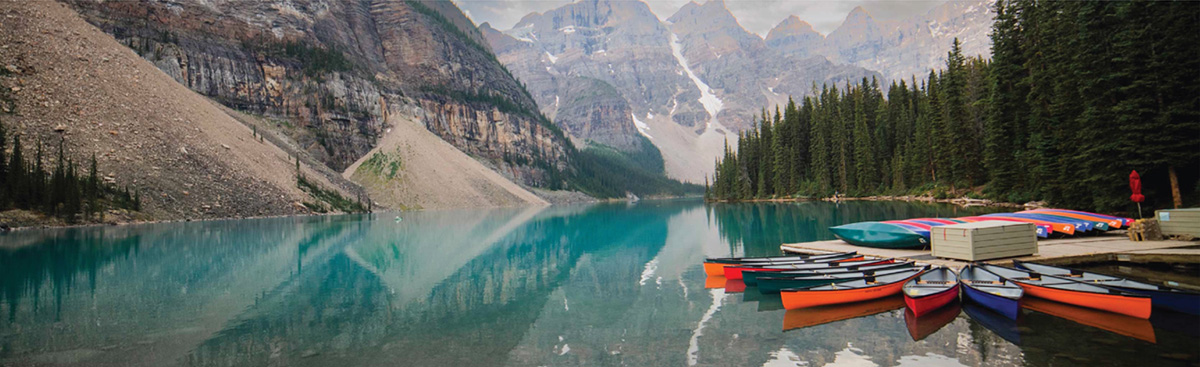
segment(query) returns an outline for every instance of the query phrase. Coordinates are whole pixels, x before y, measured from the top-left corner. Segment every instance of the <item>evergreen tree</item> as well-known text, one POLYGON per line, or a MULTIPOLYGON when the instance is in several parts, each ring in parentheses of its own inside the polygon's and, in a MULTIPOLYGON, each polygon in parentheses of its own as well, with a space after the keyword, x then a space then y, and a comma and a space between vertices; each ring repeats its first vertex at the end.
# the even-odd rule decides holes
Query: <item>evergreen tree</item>
POLYGON ((999 0, 994 4, 996 15, 991 35, 993 47, 990 81, 991 86, 988 116, 985 132, 985 147, 984 162, 991 179, 989 190, 994 193, 1008 193, 1014 190, 1026 190, 1021 187, 1025 177, 1024 171, 1018 163, 1024 160, 1027 131, 1024 127, 1028 107, 1025 103, 1025 96, 1029 94, 1026 82, 1028 75, 1024 67, 1024 53, 1022 49, 1022 34, 1017 21, 1018 5, 1014 0, 999 0))

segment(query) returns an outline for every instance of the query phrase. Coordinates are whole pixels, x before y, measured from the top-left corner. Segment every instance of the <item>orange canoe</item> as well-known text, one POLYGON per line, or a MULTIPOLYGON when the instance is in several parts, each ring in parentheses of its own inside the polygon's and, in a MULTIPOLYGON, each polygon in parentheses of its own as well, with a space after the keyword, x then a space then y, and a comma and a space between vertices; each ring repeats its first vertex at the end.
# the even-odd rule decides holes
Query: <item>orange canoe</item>
POLYGON ((910 271, 891 274, 874 277, 868 277, 864 279, 802 289, 784 290, 780 293, 785 308, 789 310, 826 305, 864 301, 894 295, 900 293, 903 285, 907 280, 917 277, 930 267, 915 268, 910 271))
POLYGON ((1074 305, 1122 314, 1147 320, 1151 314, 1151 301, 1150 297, 1123 291, 1118 289, 1101 285, 1078 282, 1063 278, 1040 274, 1033 272, 985 264, 981 264, 980 267, 998 275, 1021 286, 1026 296, 1032 296, 1074 305))
POLYGON ((711 276, 724 276, 724 267, 728 265, 737 265, 733 264, 715 263, 705 262, 703 264, 706 275, 711 276))

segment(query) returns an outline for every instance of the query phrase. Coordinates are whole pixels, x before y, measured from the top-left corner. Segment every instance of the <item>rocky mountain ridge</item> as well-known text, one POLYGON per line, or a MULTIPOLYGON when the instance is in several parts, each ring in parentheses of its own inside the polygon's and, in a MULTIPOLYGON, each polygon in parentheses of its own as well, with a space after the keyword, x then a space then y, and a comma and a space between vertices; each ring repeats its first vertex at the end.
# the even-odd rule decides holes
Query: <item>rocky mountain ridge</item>
POLYGON ((99 2, 87 0, 66 0, 88 20, 191 89, 233 108, 272 119, 309 153, 333 169, 343 171, 375 147, 388 128, 387 116, 398 111, 413 111, 426 128, 464 152, 490 163, 514 180, 532 186, 554 186, 569 162, 569 141, 538 114, 534 101, 495 59, 482 35, 457 7, 448 1, 373 0, 369 1, 331 0, 259 1, 144 0, 137 2, 99 2))
POLYGON ((887 80, 910 79, 915 75, 920 80, 930 71, 943 65, 953 39, 957 37, 962 43, 964 56, 990 55, 991 43, 989 36, 994 15, 993 0, 946 1, 926 13, 902 19, 886 21, 875 20, 862 6, 853 9, 838 28, 826 35, 820 34, 794 15, 785 19, 769 32, 766 39, 769 46, 789 55, 821 55, 836 63, 850 64, 881 72, 887 80))
POLYGON ((736 132, 752 125, 754 116, 764 106, 786 103, 788 96, 805 96, 815 84, 842 83, 880 75, 858 67, 837 65, 819 57, 792 57, 767 46, 763 39, 743 29, 721 1, 686 5, 665 21, 660 21, 642 1, 584 0, 522 18, 511 30, 501 32, 489 26, 480 27, 500 60, 525 84, 544 113, 578 139, 610 144, 614 136, 631 136, 635 131, 657 146, 663 154, 668 176, 700 184, 727 140, 736 140, 736 132), (629 105, 629 117, 613 108, 612 96, 605 96, 605 104, 562 99, 568 90, 577 84, 608 84, 629 105), (609 110, 601 113, 579 113, 580 108, 609 110), (560 113, 567 109, 577 112, 566 115, 560 113), (582 102, 585 106, 568 106, 582 102))

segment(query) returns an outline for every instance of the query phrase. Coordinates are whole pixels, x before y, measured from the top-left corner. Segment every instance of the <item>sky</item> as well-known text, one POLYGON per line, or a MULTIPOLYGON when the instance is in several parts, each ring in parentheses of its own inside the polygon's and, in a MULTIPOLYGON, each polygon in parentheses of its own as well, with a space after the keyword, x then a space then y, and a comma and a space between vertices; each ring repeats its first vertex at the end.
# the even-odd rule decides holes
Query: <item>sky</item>
MULTIPOLYGON (((814 29, 826 35, 840 25, 848 13, 857 6, 861 6, 877 20, 893 20, 924 13, 947 0, 845 0, 841 1, 825 0, 726 0, 726 5, 744 28, 763 37, 776 25, 790 15, 796 15, 813 25, 814 29)), ((488 21, 495 29, 508 30, 530 12, 544 12, 572 2, 572 0, 453 0, 477 25, 488 21)), ((675 13, 678 9, 692 0, 645 0, 652 11, 661 19, 666 19, 675 13)), ((696 0, 701 3, 708 0, 696 0)), ((620 1, 637 1, 633 0, 615 0, 620 1)))

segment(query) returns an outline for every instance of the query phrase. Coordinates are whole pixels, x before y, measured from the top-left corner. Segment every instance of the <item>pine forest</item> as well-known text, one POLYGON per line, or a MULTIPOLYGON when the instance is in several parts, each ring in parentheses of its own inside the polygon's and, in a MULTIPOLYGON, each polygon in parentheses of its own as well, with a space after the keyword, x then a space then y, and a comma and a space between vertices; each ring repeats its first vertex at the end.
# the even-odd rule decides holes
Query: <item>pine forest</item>
POLYGON ((1011 202, 1043 200, 1051 204, 1085 210, 1128 211, 1131 207, 1128 177, 1132 169, 1141 172, 1149 204, 1170 207, 1173 195, 1195 202, 1200 179, 1200 68, 1200 7, 1178 2, 1070 2, 1019 0, 1000 0, 995 3, 996 18, 991 33, 992 57, 964 57, 956 38, 943 69, 881 86, 878 80, 814 87, 811 96, 762 112, 754 128, 742 133, 735 146, 727 145, 724 157, 718 160, 705 196, 711 200, 740 200, 774 198, 887 195, 973 196, 1011 202))

